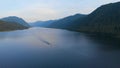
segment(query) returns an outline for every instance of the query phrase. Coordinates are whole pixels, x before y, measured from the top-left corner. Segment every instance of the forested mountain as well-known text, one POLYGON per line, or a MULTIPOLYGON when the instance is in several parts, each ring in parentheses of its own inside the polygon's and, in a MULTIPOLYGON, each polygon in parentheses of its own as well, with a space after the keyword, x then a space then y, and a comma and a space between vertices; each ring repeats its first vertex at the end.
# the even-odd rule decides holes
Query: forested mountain
POLYGON ((73 26, 75 24, 73 22, 76 20, 84 18, 86 15, 81 14, 77 14, 75 15, 69 16, 61 19, 57 21, 56 21, 49 25, 49 27, 53 28, 57 28, 68 29, 70 27, 68 26, 73 26))
POLYGON ((75 16, 65 18, 60 21, 58 21, 50 25, 50 27, 55 28, 60 28, 64 27, 64 29, 79 31, 92 32, 96 32, 111 33, 120 33, 120 2, 116 2, 118 3, 112 3, 104 5, 101 6, 91 13, 92 14, 86 15, 84 15, 80 16, 82 15, 77 15, 77 18, 73 17, 75 16), (66 24, 67 22, 67 26, 66 24))
POLYGON ((81 20, 74 21, 74 23, 79 23, 77 25, 79 26, 73 26, 79 31, 84 31, 97 32, 112 33, 119 33, 120 31, 120 2, 116 2, 118 3, 112 3, 105 5, 103 5, 87 16, 81 21, 81 20))
POLYGON ((0 31, 5 31, 18 30, 27 29, 29 27, 26 27, 18 23, 14 22, 10 23, 10 22, 1 21, 0 19, 0 31))
POLYGON ((42 27, 46 26, 44 27, 55 28, 64 29, 78 31, 90 32, 94 32, 109 33, 120 33, 120 2, 116 2, 118 3, 112 3, 104 5, 101 6, 94 11, 88 15, 78 14, 71 16, 66 17, 55 21, 47 21, 43 22, 39 23, 41 22, 35 22, 38 23, 34 26, 44 26, 42 27))
POLYGON ((12 23, 14 22, 15 24, 15 22, 22 25, 22 26, 29 27, 31 26, 21 18, 14 16, 8 16, 10 17, 6 17, 1 19, 0 20, 7 22, 12 23))
POLYGON ((74 23, 73 22, 78 19, 81 19, 87 15, 80 14, 76 14, 76 15, 69 16, 61 19, 56 20, 42 21, 38 21, 30 24, 31 26, 38 27, 43 27, 56 28, 66 29, 70 26, 74 25, 74 23))
POLYGON ((7 17, 0 19, 0 31, 6 31, 15 30, 19 30, 26 29, 30 27, 28 23, 26 23, 23 19, 13 16, 9 16, 11 17, 7 17))

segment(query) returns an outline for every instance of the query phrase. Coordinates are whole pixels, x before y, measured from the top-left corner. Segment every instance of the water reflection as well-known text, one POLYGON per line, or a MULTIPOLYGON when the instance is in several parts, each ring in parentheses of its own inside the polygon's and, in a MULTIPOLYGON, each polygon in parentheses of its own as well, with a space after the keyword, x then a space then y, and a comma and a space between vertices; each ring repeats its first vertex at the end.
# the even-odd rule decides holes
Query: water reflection
POLYGON ((120 50, 120 38, 116 38, 111 36, 106 35, 102 36, 104 35, 98 35, 92 34, 94 35, 90 34, 89 35, 85 35, 88 37, 96 43, 99 44, 99 48, 102 48, 104 50, 120 50))
POLYGON ((119 39, 108 38, 98 37, 93 36, 93 35, 76 32, 69 31, 63 30, 54 29, 40 28, 32 28, 30 29, 21 31, 3 32, 0 33, 0 68, 118 68, 120 67, 119 62, 120 64, 120 55, 119 46, 118 46, 120 43, 119 44, 119 39))

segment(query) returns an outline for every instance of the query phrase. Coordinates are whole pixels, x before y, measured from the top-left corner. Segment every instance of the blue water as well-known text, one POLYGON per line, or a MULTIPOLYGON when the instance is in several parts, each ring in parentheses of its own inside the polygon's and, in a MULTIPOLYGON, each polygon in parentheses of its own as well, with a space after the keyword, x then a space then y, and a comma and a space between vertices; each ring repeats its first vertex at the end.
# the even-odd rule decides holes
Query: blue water
POLYGON ((31 28, 27 30, 22 30, 6 32, 0 32, 0 68, 120 68, 120 44, 119 39, 110 38, 106 38, 92 35, 91 34, 87 34, 76 32, 69 31, 65 30, 54 29, 42 28, 31 28))

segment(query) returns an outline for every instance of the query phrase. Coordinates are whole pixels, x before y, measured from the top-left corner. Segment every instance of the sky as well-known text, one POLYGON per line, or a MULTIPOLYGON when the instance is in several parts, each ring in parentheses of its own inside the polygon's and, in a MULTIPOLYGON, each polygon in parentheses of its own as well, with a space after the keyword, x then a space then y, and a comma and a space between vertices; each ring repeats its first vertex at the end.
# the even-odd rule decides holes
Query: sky
POLYGON ((24 19, 28 22, 40 21, 51 20, 62 18, 67 16, 77 14, 77 13, 84 14, 88 14, 90 13, 100 6, 105 4, 110 3, 118 2, 120 0, 0 0, 0 18, 6 17, 9 16, 16 16, 20 17, 24 19))

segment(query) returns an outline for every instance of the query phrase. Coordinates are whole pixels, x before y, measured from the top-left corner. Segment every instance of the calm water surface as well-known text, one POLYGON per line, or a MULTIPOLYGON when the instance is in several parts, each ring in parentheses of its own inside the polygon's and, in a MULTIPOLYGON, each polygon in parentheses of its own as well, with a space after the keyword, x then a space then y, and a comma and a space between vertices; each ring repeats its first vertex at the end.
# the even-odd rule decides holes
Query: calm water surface
POLYGON ((18 31, 6 32, 0 32, 0 68, 120 68, 120 40, 108 37, 104 38, 105 37, 96 36, 88 34, 81 33, 63 30, 56 29, 38 28, 30 28, 32 29, 18 31))

